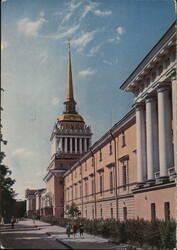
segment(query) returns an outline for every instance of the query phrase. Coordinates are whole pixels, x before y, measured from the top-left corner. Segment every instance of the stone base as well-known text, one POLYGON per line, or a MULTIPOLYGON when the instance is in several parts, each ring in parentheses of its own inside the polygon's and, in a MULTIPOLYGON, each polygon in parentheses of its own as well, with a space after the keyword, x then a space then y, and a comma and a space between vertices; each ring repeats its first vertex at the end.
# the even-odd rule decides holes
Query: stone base
POLYGON ((155 180, 153 179, 146 181, 146 184, 145 182, 144 187, 149 187, 154 185, 155 184, 155 180))
POLYGON ((164 176, 162 177, 158 177, 160 178, 156 179, 156 184, 162 184, 170 182, 169 181, 169 176, 164 176))

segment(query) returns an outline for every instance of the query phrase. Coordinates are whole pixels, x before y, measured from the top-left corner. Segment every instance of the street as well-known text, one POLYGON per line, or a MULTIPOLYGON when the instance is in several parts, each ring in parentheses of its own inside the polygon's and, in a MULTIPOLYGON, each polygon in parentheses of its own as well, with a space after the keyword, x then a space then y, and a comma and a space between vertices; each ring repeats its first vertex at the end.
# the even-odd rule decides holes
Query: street
POLYGON ((57 241, 56 240, 56 239, 51 236, 46 234, 46 230, 45 228, 49 225, 41 225, 40 228, 32 224, 32 221, 20 221, 19 223, 15 224, 14 230, 13 228, 12 230, 10 225, 1 226, 0 230, 0 234, 1 248, 10 249, 69 249, 69 248, 57 241))
POLYGON ((123 244, 119 245, 111 243, 108 239, 105 239, 101 237, 88 234, 84 232, 84 238, 81 238, 78 233, 74 239, 73 235, 69 238, 67 237, 65 228, 59 226, 53 225, 40 221, 35 220, 35 224, 31 219, 26 219, 15 224, 14 229, 11 229, 11 225, 7 224, 3 226, 1 226, 0 231, 0 248, 11 249, 127 249, 127 244, 123 245, 123 244))

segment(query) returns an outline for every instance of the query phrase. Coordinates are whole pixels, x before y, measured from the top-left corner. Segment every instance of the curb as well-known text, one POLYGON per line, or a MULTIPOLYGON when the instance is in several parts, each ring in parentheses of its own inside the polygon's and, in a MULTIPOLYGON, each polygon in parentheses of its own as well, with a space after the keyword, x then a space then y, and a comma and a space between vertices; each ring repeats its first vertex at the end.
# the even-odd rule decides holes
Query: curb
MULTIPOLYGON (((73 248, 68 244, 57 238, 53 237, 55 240, 62 244, 70 249, 75 249, 73 248)), ((46 234, 50 236, 51 236, 53 235, 47 232, 46 234)))

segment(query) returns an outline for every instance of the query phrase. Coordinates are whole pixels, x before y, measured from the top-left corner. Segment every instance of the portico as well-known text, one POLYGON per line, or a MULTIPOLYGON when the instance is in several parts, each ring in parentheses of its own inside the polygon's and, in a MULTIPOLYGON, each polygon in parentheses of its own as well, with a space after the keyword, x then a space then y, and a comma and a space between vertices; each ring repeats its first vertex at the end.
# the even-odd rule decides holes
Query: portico
POLYGON ((175 89, 172 84, 174 76, 176 76, 175 68, 176 63, 175 58, 175 49, 176 44, 175 37, 175 28, 173 24, 171 27, 158 43, 154 47, 125 82, 124 82, 120 89, 134 93, 134 104, 136 112, 137 134, 137 183, 138 187, 149 183, 149 185, 166 182, 175 172, 174 160, 174 156, 173 152, 175 148, 173 136, 174 132, 175 122, 174 116, 177 108, 172 100, 175 89))

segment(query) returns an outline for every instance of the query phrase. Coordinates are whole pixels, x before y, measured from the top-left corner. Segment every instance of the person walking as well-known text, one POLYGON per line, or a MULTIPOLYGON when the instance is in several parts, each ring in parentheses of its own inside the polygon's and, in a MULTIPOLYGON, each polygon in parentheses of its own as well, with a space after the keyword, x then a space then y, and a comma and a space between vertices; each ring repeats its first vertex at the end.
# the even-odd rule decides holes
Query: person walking
POLYGON ((74 239, 76 237, 77 231, 78 228, 76 223, 74 223, 73 226, 73 231, 74 239))
POLYGON ((13 229, 14 228, 15 218, 16 217, 12 216, 11 221, 11 228, 13 229))
POLYGON ((84 230, 84 225, 80 222, 79 226, 80 238, 82 236, 84 238, 83 234, 84 230))
POLYGON ((68 236, 68 238, 70 238, 71 230, 71 224, 69 222, 66 227, 66 232, 68 236))
POLYGON ((35 226, 35 221, 36 217, 35 214, 32 215, 33 223, 35 226))

